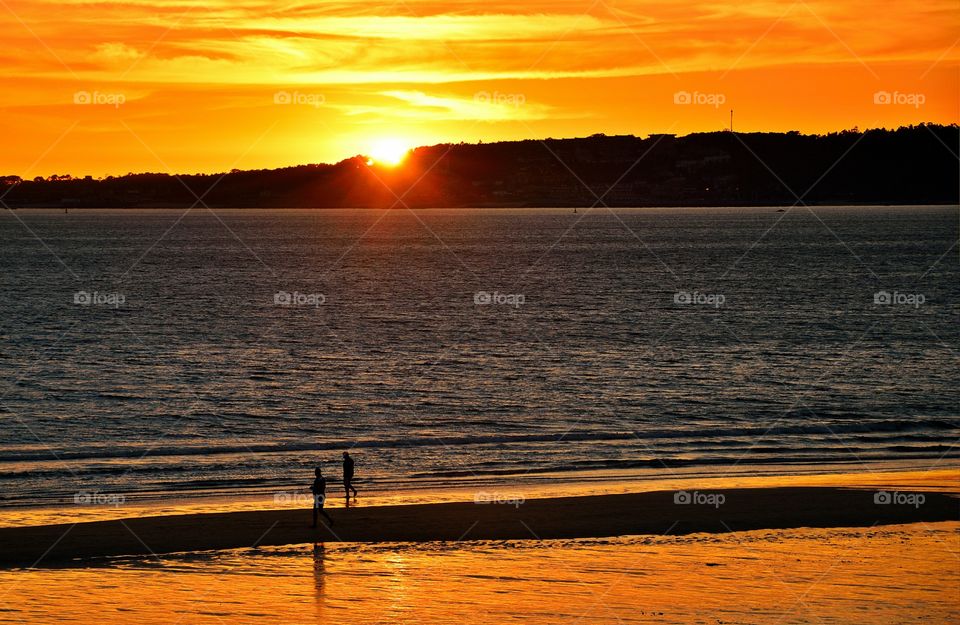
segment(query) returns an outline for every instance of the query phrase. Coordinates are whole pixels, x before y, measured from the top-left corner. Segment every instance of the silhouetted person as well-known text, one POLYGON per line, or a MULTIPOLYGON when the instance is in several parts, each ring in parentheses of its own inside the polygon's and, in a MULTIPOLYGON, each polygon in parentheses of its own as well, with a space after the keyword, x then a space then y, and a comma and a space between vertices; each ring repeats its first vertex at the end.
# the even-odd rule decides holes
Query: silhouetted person
POLYGON ((313 494, 313 520, 312 527, 316 529, 317 525, 318 513, 324 516, 328 521, 330 526, 334 525, 334 520, 323 510, 326 494, 326 481, 322 474, 321 467, 315 468, 315 479, 310 489, 313 494))
POLYGON ((351 490, 355 498, 357 494, 357 489, 351 485, 354 475, 354 461, 347 451, 343 451, 343 481, 345 493, 345 496, 348 500, 351 490))

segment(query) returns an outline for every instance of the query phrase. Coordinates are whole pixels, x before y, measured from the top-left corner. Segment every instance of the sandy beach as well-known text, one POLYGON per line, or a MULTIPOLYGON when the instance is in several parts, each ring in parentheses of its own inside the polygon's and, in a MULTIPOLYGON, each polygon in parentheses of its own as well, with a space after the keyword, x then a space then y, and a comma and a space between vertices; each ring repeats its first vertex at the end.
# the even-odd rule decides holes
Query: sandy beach
POLYGON ((636 535, 679 535, 702 532, 719 533, 766 529, 856 527, 960 520, 960 505, 954 495, 938 492, 885 491, 828 487, 777 487, 674 491, 518 500, 506 497, 483 503, 456 503, 340 508, 330 510, 335 526, 310 528, 310 510, 275 510, 148 517, 0 529, 0 562, 7 566, 45 566, 71 560, 124 555, 152 555, 169 553, 323 542, 402 542, 588 538, 636 535))

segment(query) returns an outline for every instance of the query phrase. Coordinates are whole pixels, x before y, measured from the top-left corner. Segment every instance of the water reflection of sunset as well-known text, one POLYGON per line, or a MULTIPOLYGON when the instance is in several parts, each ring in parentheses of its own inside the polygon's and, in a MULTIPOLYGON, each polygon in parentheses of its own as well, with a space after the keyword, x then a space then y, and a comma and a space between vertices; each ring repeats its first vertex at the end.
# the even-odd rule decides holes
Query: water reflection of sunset
POLYGON ((919 613, 933 622, 954 622, 960 615, 953 590, 960 581, 956 566, 957 523, 876 528, 763 531, 728 534, 570 541, 365 546, 355 545, 307 545, 124 562, 102 568, 60 569, 22 573, 0 572, 12 616, 69 623, 120 622, 167 623, 186 617, 192 623, 297 623, 329 621, 415 623, 501 623, 521 616, 528 623, 552 623, 565 616, 593 623, 695 622, 706 613, 724 622, 785 623, 822 622, 863 625, 913 621, 919 613))

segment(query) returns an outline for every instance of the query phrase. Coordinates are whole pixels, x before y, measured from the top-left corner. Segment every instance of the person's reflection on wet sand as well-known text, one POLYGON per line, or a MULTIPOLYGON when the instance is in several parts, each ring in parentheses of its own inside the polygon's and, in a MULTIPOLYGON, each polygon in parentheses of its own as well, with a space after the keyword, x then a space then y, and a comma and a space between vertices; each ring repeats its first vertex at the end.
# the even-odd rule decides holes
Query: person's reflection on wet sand
POLYGON ((315 542, 313 546, 313 562, 315 623, 324 623, 328 622, 328 615, 326 614, 325 581, 326 574, 325 569, 325 544, 322 542, 315 542))
POLYGON ((322 542, 316 542, 313 548, 313 560, 314 578, 316 593, 318 599, 322 598, 324 593, 325 575, 325 544, 322 542))

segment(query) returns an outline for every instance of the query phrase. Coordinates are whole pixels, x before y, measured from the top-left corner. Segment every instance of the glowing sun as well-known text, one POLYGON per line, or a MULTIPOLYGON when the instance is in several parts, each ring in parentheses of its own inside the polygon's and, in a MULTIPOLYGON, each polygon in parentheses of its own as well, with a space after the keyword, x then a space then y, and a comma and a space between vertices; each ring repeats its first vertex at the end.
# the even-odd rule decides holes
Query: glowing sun
POLYGON ((396 139, 380 139, 373 143, 369 151, 369 156, 372 161, 383 165, 392 166, 399 165, 405 158, 410 150, 409 146, 400 140, 396 139))

